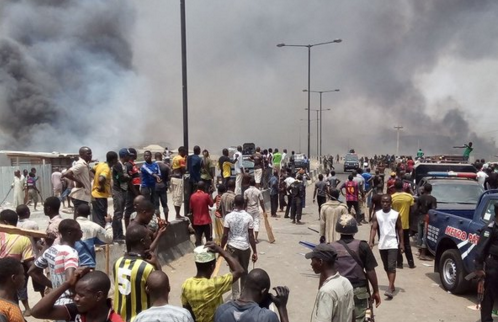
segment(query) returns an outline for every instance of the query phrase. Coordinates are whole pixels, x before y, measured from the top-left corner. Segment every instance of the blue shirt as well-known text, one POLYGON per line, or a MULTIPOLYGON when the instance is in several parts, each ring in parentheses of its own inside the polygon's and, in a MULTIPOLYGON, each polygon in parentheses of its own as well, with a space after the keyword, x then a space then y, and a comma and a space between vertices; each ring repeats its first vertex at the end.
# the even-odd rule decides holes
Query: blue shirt
POLYGON ((189 181, 195 183, 199 182, 201 179, 201 164, 202 160, 199 155, 190 155, 187 160, 187 170, 190 175, 190 177, 189 181))
POLYGON ((155 161, 151 163, 144 163, 142 166, 140 170, 141 174, 141 186, 151 188, 155 187, 156 183, 156 178, 152 175, 155 174, 161 176, 158 165, 155 161))
POLYGON ((92 268, 96 268, 96 257, 95 250, 94 246, 103 244, 105 244, 95 237, 90 239, 77 241, 75 244, 75 249, 77 250, 79 257, 79 266, 83 266, 92 268))
POLYGON ((372 174, 368 173, 369 172, 365 172, 361 174, 365 181, 365 190, 367 190, 368 191, 371 187, 371 182, 367 181, 371 178, 372 178, 372 174))
POLYGON ((278 179, 277 177, 273 175, 270 179, 269 181, 270 189, 270 195, 278 195, 278 179))

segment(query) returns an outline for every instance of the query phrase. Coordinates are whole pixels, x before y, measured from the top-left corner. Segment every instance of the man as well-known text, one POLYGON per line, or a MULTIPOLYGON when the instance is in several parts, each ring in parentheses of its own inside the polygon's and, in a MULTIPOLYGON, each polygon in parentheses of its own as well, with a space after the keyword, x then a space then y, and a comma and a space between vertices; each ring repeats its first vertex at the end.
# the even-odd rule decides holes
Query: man
POLYGON ((198 246, 202 245, 202 236, 204 235, 207 241, 212 241, 212 233, 210 212, 209 207, 212 207, 214 203, 211 197, 205 191, 205 184, 203 181, 199 181, 196 186, 197 186, 197 190, 190 198, 190 208, 192 212, 193 218, 192 224, 195 231, 195 245, 198 246))
POLYGON ((336 232, 341 235, 340 240, 331 243, 338 255, 336 263, 337 269, 341 275, 349 280, 353 287, 355 308, 355 316, 356 322, 364 322, 366 310, 369 306, 369 300, 376 303, 377 308, 381 302, 379 291, 377 277, 375 270, 377 263, 375 258, 367 242, 354 239, 354 235, 358 232, 358 226, 356 221, 353 216, 346 214, 340 217, 336 224, 336 232), (372 285, 373 293, 370 294, 369 283, 372 285))
MULTIPOLYGON (((363 178, 365 183, 365 195, 367 196, 366 200, 366 204, 367 208, 370 208, 371 204, 371 199, 373 187, 373 175, 369 172, 371 172, 371 168, 367 167, 364 172, 360 173, 363 178)), ((363 213, 362 223, 367 223, 364 214, 363 213)))
POLYGON ((424 153, 420 147, 419 150, 417 152, 417 158, 420 159, 424 156, 424 153))
POLYGON ((189 181, 188 196, 192 195, 196 190, 196 185, 201 179, 201 166, 202 160, 200 156, 201 151, 200 147, 196 145, 193 150, 194 154, 187 156, 187 171, 189 174, 189 181))
MULTIPOLYGON (((65 202, 67 199, 67 208, 72 208, 71 203, 71 199, 69 195, 74 187, 74 182, 71 180, 62 176, 61 179, 63 192, 62 193, 60 199, 62 203, 63 207, 65 207, 65 202)), ((61 173, 62 175, 66 173, 68 169, 63 169, 61 173)))
POLYGON ((269 187, 269 180, 273 173, 273 169, 270 162, 267 149, 266 149, 262 151, 263 159, 263 189, 268 189, 269 187))
POLYGON ((279 194, 279 189, 278 185, 279 185, 278 179, 278 175, 277 171, 273 171, 273 173, 269 181, 270 196, 271 210, 271 216, 273 217, 277 217, 278 202, 279 194))
POLYGON ((481 280, 484 279, 484 290, 483 299, 481 303, 481 322, 493 322, 492 311, 498 297, 498 207, 494 206, 494 221, 492 221, 485 227, 482 230, 476 250, 475 265, 476 274, 481 280))
POLYGON ((22 179, 21 176, 20 170, 16 170, 14 173, 14 180, 11 186, 13 190, 13 206, 14 208, 20 205, 24 205, 24 191, 23 193, 24 188, 24 184, 22 179))
POLYGON ((130 152, 126 147, 119 150, 119 162, 116 162, 112 168, 113 185, 112 190, 114 213, 112 225, 113 229, 113 237, 115 242, 123 244, 124 238, 122 223, 126 200, 128 196, 128 190, 130 187, 129 183, 131 178, 128 174, 126 164, 130 159, 130 152))
POLYGON ((186 151, 184 147, 178 147, 178 154, 173 159, 172 165, 171 182, 171 188, 173 200, 174 205, 176 214, 176 219, 183 219, 183 216, 180 215, 180 211, 183 201, 184 194, 183 181, 183 176, 186 170, 186 161, 185 159, 186 151))
MULTIPOLYGON (((403 229, 404 251, 406 257, 410 268, 415 268, 415 266, 410 244, 410 215, 411 209, 414 204, 414 199, 412 195, 403 191, 403 183, 400 179, 395 182, 395 186, 396 192, 392 196, 392 208, 399 213, 403 229)), ((403 269, 403 257, 400 249, 398 253, 397 268, 403 269)))
POLYGON ((478 163, 475 165, 478 171, 477 174, 476 178, 479 184, 484 188, 484 184, 486 180, 487 177, 488 179, 488 176, 484 170, 483 172, 483 164, 479 163, 478 163))
POLYGON ((163 154, 164 158, 164 162, 169 165, 171 160, 171 153, 168 148, 169 147, 165 147, 163 154))
POLYGON ((282 154, 279 152, 277 148, 275 148, 273 155, 272 163, 275 170, 279 173, 280 173, 281 168, 282 154))
POLYGON ((258 237, 260 222, 260 212, 259 207, 261 206, 264 214, 265 208, 263 196, 261 191, 255 187, 255 182, 254 178, 250 178, 250 187, 244 192, 245 208, 248 213, 252 216, 254 223, 254 228, 255 240, 258 244, 258 237))
POLYGON ((212 322, 216 311, 217 307, 223 304, 223 294, 230 290, 233 283, 237 281, 243 274, 244 270, 237 260, 215 243, 210 242, 203 246, 199 246, 194 249, 194 258, 197 270, 196 276, 189 278, 183 283, 181 296, 182 306, 191 312, 196 322, 212 322), (231 272, 221 276, 215 277, 211 277, 214 271, 216 263, 215 253, 219 253, 227 262, 231 272))
POLYGON ((329 176, 326 181, 328 182, 330 190, 336 190, 339 185, 341 181, 337 178, 336 173, 335 171, 331 171, 329 176))
POLYGON ((118 322, 124 322, 122 318, 112 309, 108 296, 111 284, 108 276, 103 271, 90 271, 90 269, 81 267, 76 270, 69 279, 53 290, 39 301, 33 309, 33 316, 39 319, 44 319, 68 321, 95 321, 118 322), (62 295, 70 291, 74 288, 74 303, 65 304, 63 305, 57 304, 57 299, 62 295))
POLYGON ((468 161, 471 153, 473 150, 472 145, 473 147, 473 143, 471 142, 467 143, 469 144, 465 144, 462 146, 454 146, 454 148, 463 148, 465 149, 463 155, 463 159, 464 161, 468 161))
POLYGON ((237 151, 234 155, 234 166, 236 177, 236 186, 235 193, 238 194, 242 194, 242 181, 244 173, 243 160, 242 151, 242 147, 238 145, 237 150, 237 151))
POLYGON ((291 170, 292 174, 293 173, 296 171, 295 166, 295 151, 293 151, 292 150, 291 155, 289 159, 288 166, 291 170))
POLYGON ((235 196, 236 196, 234 191, 235 189, 235 182, 233 179, 229 179, 227 183, 227 191, 221 196, 220 205, 222 217, 225 218, 227 214, 231 212, 234 208, 234 202, 235 196))
POLYGON ((327 321, 338 322, 348 322, 353 321, 354 313, 354 297, 353 288, 350 282, 339 274, 336 267, 337 253, 331 244, 319 244, 310 252, 305 255, 306 259, 311 259, 311 266, 315 274, 320 274, 319 287, 311 317, 311 322, 323 322, 327 321))
MULTIPOLYGON (((0 258, 12 257, 20 261, 24 265, 22 266, 28 268, 32 265, 34 258, 32 241, 27 237, 16 234, 11 234, 0 232, 0 258)), ((0 223, 10 226, 16 227, 18 222, 18 216, 16 212, 12 210, 3 210, 0 214, 0 223)), ((22 302, 25 308, 25 315, 27 316, 31 315, 30 308, 28 300, 27 283, 18 291, 18 297, 22 302)))
MULTIPOLYGON (((252 261, 256 262, 258 257, 256 247, 255 239, 253 231, 254 229, 254 222, 253 217, 244 210, 244 198, 240 195, 235 196, 235 209, 226 216, 224 222, 224 230, 221 245, 222 249, 227 249, 231 254, 241 265, 244 269, 244 272, 241 277, 240 282, 242 286, 245 284, 245 279, 248 273, 249 261, 251 257, 251 247, 252 249, 252 261)), ((239 283, 237 280, 232 287, 232 299, 237 299, 240 293, 239 283)))
POLYGON ((48 197, 44 203, 44 215, 49 217, 48 227, 47 225, 46 232, 49 238, 45 238, 45 242, 51 247, 52 243, 59 244, 61 235, 60 236, 59 227, 60 223, 63 219, 59 213, 61 201, 56 197, 48 197))
POLYGON ((53 196, 58 197, 60 197, 62 192, 62 188, 61 177, 62 175, 60 171, 59 172, 59 167, 56 167, 55 166, 54 171, 51 176, 51 180, 53 191, 53 196))
POLYGON ((339 201, 339 190, 332 190, 330 193, 330 200, 323 204, 320 215, 320 242, 332 243, 338 239, 335 228, 337 220, 343 215, 348 214, 348 210, 347 205, 339 201))
POLYGON ((124 219, 125 223, 125 228, 127 228, 129 224, 131 215, 134 211, 133 201, 140 193, 141 178, 140 177, 140 171, 135 162, 137 157, 137 153, 136 149, 132 148, 128 148, 127 151, 129 155, 128 161, 124 163, 126 169, 126 173, 129 177, 127 191, 125 201, 124 219))
POLYGON ((372 180, 372 191, 373 195, 378 194, 383 194, 384 184, 384 175, 381 175, 379 170, 377 170, 376 169, 375 174, 372 180))
POLYGON ((391 195, 395 193, 396 190, 394 184, 395 186, 396 178, 396 174, 395 172, 391 172, 390 177, 387 182, 387 193, 391 195))
POLYGON ((37 180, 36 179, 36 175, 34 172, 30 172, 26 180, 26 187, 28 195, 29 201, 26 203, 29 204, 29 202, 33 202, 34 206, 34 211, 38 211, 37 210, 38 197, 40 193, 36 185, 37 180))
POLYGON ((221 305, 216 311, 214 322, 250 322, 254 321, 269 322, 278 322, 279 320, 276 313, 268 309, 269 300, 274 303, 278 310, 281 322, 289 322, 287 307, 286 307, 289 295, 289 289, 284 286, 278 286, 273 288, 276 292, 276 296, 269 292, 271 286, 270 279, 266 271, 259 269, 253 269, 248 275, 243 288, 240 298, 221 305))
POLYGON ((324 179, 323 174, 319 174, 318 176, 318 180, 315 184, 315 187, 313 195, 313 202, 314 204, 316 200, 318 197, 318 210, 319 218, 318 218, 320 221, 320 213, 322 205, 326 202, 327 190, 327 183, 322 179, 324 179))
POLYGON ((136 210, 137 210, 135 218, 132 213, 131 221, 128 227, 128 229, 136 225, 140 225, 146 228, 150 231, 152 241, 149 247, 149 252, 154 252, 157 248, 161 236, 165 234, 168 225, 163 224, 156 219, 154 213, 155 209, 154 205, 147 199, 143 198, 143 196, 139 196, 135 199, 138 200, 136 210))
POLYGON ((210 195, 213 191, 214 193, 215 185, 213 184, 214 174, 214 164, 210 157, 209 152, 209 151, 205 149, 202 154, 203 154, 203 156, 201 160, 201 174, 200 176, 201 180, 205 182, 205 185, 207 189, 207 191, 210 195))
POLYGON ((75 211, 80 204, 86 204, 90 203, 91 199, 91 192, 92 188, 90 175, 90 171, 88 163, 92 160, 92 150, 88 147, 85 146, 80 148, 79 153, 79 157, 78 161, 74 163, 72 167, 61 176, 63 178, 67 178, 75 182, 75 186, 69 195, 72 199, 75 211))
POLYGON ((257 147, 255 153, 251 156, 251 160, 253 160, 254 164, 254 176, 256 184, 256 188, 260 189, 261 185, 261 182, 263 174, 263 165, 264 167, 263 161, 263 157, 260 151, 261 151, 260 147, 257 147))
POLYGON ((90 211, 90 206, 83 204, 76 209, 77 215, 76 220, 79 224, 81 228, 82 234, 81 240, 76 242, 75 247, 79 255, 79 266, 84 266, 92 268, 96 268, 96 262, 95 245, 99 245, 112 243, 113 239, 113 232, 111 223, 113 219, 109 216, 104 217, 105 223, 105 228, 89 219, 90 211))
POLYGON ((189 311, 183 308, 177 307, 169 304, 170 283, 167 275, 162 270, 157 270, 150 273, 146 281, 146 292, 149 296, 151 301, 151 307, 143 311, 136 316, 134 322, 149 322, 160 321, 183 322, 194 322, 194 321, 189 311))
POLYGON ((432 185, 429 183, 424 184, 422 193, 416 202, 417 206, 417 226, 418 230, 417 239, 417 245, 419 248, 419 260, 428 260, 426 256, 426 238, 425 225, 428 218, 428 214, 429 210, 437 208, 437 201, 435 197, 431 195, 432 189, 432 185))
POLYGON ((94 176, 93 184, 91 193, 93 198, 92 204, 93 214, 93 221, 102 227, 105 227, 106 223, 105 219, 108 212, 108 199, 111 195, 111 187, 112 175, 111 170, 118 161, 118 156, 113 150, 106 153, 106 162, 100 162, 93 168, 94 176))
POLYGON ((159 167, 157 163, 152 161, 152 155, 150 151, 144 151, 144 164, 140 167, 141 177, 141 186, 140 192, 146 199, 155 204, 156 192, 155 194, 156 183, 161 181, 161 175, 159 167))
POLYGON ((291 200, 291 213, 290 217, 293 224, 300 224, 298 225, 304 224, 301 222, 302 210, 303 206, 302 204, 305 197, 305 186, 302 180, 302 175, 299 174, 294 181, 293 181, 288 189, 291 200))
POLYGON ((364 216, 363 207, 365 199, 365 196, 367 192, 366 189, 366 182, 362 174, 363 174, 363 170, 360 168, 356 169, 358 170, 353 170, 352 173, 354 178, 353 181, 355 181, 358 185, 361 196, 361 198, 358 198, 358 207, 359 213, 356 213, 356 218, 358 219, 358 223, 361 225, 364 221, 364 216))
POLYGON ((161 218, 160 213, 160 206, 162 206, 165 219, 166 222, 168 222, 168 218, 169 210, 167 202, 167 190, 169 185, 170 179, 170 170, 169 163, 162 162, 162 155, 160 152, 156 152, 155 155, 156 164, 158 165, 161 180, 158 182, 156 182, 155 191, 156 195, 154 199, 155 203, 155 208, 156 208, 155 212, 159 219, 161 218))
POLYGON ((392 202, 391 195, 386 194, 381 197, 382 210, 376 212, 375 216, 372 219, 372 224, 369 245, 373 249, 375 236, 377 235, 377 231, 380 231, 380 234, 378 246, 385 272, 386 271, 389 282, 389 286, 384 295, 391 299, 393 298, 395 290, 396 264, 399 247, 403 253, 404 251, 403 230, 399 213, 391 208, 392 202))
POLYGON ((222 183, 226 185, 227 185, 228 180, 230 180, 231 172, 231 167, 234 162, 229 158, 229 153, 228 149, 224 148, 222 151, 222 156, 219 158, 218 163, 222 178, 222 183))
MULTIPOLYGON (((57 288, 70 279, 73 273, 79 264, 79 258, 78 253, 75 248, 75 243, 81 239, 82 234, 80 225, 74 219, 65 219, 60 222, 59 229, 61 236, 61 240, 59 245, 53 245, 44 252, 31 266, 28 273, 34 280, 48 288, 57 288), (50 279, 43 275, 43 270, 49 268, 50 279)), ((55 303, 58 305, 73 303, 71 291, 67 290, 58 297, 55 303)))
POLYGON ((9 258, 0 258, 0 321, 11 322, 24 322, 25 320, 19 306, 17 305, 18 299, 17 291, 23 288, 25 284, 25 276, 22 263, 18 259, 7 257, 9 258))
POLYGON ((130 225, 126 232, 126 241, 127 253, 116 261, 113 267, 114 285, 115 285, 113 307, 116 312, 127 322, 133 321, 137 314, 150 307, 150 299, 145 291, 146 285, 146 281, 152 271, 156 270, 159 267, 154 253, 149 251, 152 235, 148 229, 141 225, 130 225))
POLYGON ((348 181, 344 182, 339 189, 342 195, 345 196, 348 208, 348 212, 351 213, 351 209, 354 208, 355 214, 355 219, 361 220, 360 206, 359 205, 360 195, 362 195, 361 186, 354 179, 353 173, 348 176, 348 181), (344 193, 343 188, 346 192, 344 193))

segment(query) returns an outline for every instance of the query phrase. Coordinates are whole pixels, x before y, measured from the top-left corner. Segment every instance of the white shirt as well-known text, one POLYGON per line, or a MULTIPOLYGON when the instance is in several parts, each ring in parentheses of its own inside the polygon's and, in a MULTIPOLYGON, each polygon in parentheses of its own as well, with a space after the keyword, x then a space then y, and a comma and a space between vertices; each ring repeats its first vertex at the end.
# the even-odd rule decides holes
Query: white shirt
POLYGON ((236 161, 234 167, 236 174, 238 174, 242 173, 243 164, 243 160, 242 153, 238 151, 234 154, 234 159, 236 159, 236 161))
POLYGON ((311 322, 348 322, 352 321, 352 316, 354 308, 354 295, 353 288, 349 280, 341 276, 338 272, 326 280, 320 288, 316 296, 315 302, 311 318, 311 322))
POLYGON ((101 241, 105 243, 112 243, 113 237, 113 232, 111 223, 106 222, 105 229, 98 224, 92 221, 85 217, 79 216, 75 219, 80 225, 83 234, 81 240, 86 240, 94 238, 98 238, 101 241))
POLYGON ((296 179, 292 177, 287 177, 284 181, 286 185, 287 188, 290 187, 290 186, 296 179))
POLYGON ((59 191, 62 189, 61 177, 62 173, 57 171, 57 172, 52 173, 51 178, 52 185, 54 190, 59 191))
POLYGON ((75 178, 82 182, 83 186, 78 188, 76 187, 73 188, 70 194, 70 197, 79 200, 87 202, 91 202, 91 188, 90 171, 87 162, 80 158, 69 170, 72 171, 75 178))
POLYGON ((248 229, 254 229, 253 217, 244 210, 238 211, 235 210, 228 214, 227 214, 224 220, 224 227, 229 228, 228 245, 240 250, 247 250, 250 246, 248 229))
POLYGON ((482 171, 477 172, 477 177, 476 177, 479 184, 483 187, 484 187, 484 184, 485 180, 488 176, 485 172, 481 170, 482 171))
POLYGON ((376 212, 376 217, 378 224, 378 228, 380 232, 379 244, 378 245, 379 250, 394 249, 398 249, 398 243, 396 229, 396 223, 399 217, 399 213, 391 208, 391 212, 385 213, 382 209, 376 212))
POLYGON ((164 321, 177 322, 193 322, 193 319, 189 311, 183 308, 178 307, 167 304, 163 306, 154 306, 142 312, 137 315, 134 321, 137 322, 160 322, 164 321))

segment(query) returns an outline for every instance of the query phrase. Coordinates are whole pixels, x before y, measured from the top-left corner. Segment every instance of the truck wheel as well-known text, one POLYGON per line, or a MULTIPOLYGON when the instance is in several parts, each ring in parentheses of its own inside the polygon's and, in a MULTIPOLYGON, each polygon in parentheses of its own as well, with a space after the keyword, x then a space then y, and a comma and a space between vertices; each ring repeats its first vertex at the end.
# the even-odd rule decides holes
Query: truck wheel
POLYGON ((463 263, 459 251, 455 249, 448 249, 443 253, 439 262, 439 269, 440 279, 444 289, 454 294, 461 294, 469 289, 470 283, 464 279, 465 273, 463 263))

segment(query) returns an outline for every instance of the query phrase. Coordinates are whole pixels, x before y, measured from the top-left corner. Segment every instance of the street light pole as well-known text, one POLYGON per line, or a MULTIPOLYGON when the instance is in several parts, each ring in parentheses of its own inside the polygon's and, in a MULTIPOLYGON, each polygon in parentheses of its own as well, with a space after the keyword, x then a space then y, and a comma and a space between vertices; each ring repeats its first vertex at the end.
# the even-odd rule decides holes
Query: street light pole
MULTIPOLYGON (((317 147, 317 158, 320 159, 321 157, 321 155, 319 153, 319 142, 320 136, 319 134, 321 129, 322 128, 318 126, 321 124, 321 117, 318 116, 322 114, 322 110, 318 109, 319 110, 315 109, 308 110, 310 109, 304 109, 309 111, 308 112, 312 111, 317 113, 317 119, 316 117, 317 125, 317 143, 316 141, 317 147)), ((324 111, 329 111, 332 109, 327 109, 324 111)))
POLYGON ((404 128, 403 127, 398 125, 398 126, 393 127, 397 130, 397 137, 396 152, 396 156, 399 157, 399 140, 400 130, 404 128))
POLYGON ((326 42, 313 44, 303 45, 290 45, 282 43, 281 44, 277 44, 277 47, 304 47, 308 48, 308 115, 307 119, 308 123, 308 142, 307 153, 309 159, 311 153, 310 150, 310 142, 311 144, 310 137, 310 128, 311 124, 310 115, 311 117, 310 108, 310 95, 311 73, 311 48, 316 46, 334 43, 339 43, 343 41, 340 39, 334 39, 336 40, 326 42))
MULTIPOLYGON (((182 68, 182 89, 183 111, 183 145, 185 149, 188 157, 189 146, 188 123, 188 102, 187 79, 187 59, 186 36, 186 17, 185 0, 180 0, 181 22, 181 46, 182 68)), ((189 199, 187 196, 184 200, 184 211, 185 217, 189 212, 189 199)))
POLYGON ((320 129, 319 142, 320 140, 319 149, 319 153, 318 153, 320 161, 320 165, 322 162, 322 95, 323 93, 334 92, 338 92, 341 90, 337 89, 333 89, 335 90, 319 91, 303 90, 304 92, 308 92, 308 97, 310 94, 311 93, 319 93, 320 95, 320 129))

